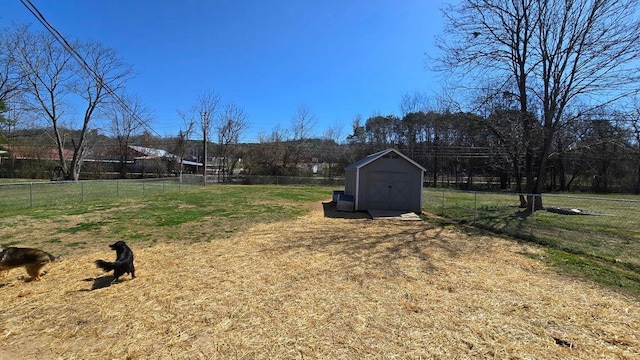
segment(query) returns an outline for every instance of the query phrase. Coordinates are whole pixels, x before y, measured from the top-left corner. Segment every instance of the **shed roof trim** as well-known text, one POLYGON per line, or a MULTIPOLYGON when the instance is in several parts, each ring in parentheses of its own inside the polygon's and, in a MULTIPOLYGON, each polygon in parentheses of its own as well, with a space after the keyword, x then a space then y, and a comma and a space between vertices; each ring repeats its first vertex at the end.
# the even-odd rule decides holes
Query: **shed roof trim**
POLYGON ((378 159, 383 157, 391 152, 395 153, 409 162, 423 171, 427 170, 419 164, 397 150, 392 148, 390 148, 367 156, 362 159, 347 166, 346 169, 359 169, 372 162, 378 159))

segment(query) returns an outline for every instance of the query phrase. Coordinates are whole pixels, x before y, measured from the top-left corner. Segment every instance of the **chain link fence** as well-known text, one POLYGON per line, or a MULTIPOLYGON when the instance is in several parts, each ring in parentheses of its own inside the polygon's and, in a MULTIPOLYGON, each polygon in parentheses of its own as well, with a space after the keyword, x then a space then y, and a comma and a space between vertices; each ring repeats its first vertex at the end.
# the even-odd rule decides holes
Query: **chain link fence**
MULTIPOLYGON (((75 182, 69 181, 43 181, 4 183, 0 183, 0 206, 5 209, 20 209, 43 206, 57 206, 104 199, 133 197, 180 190, 191 187, 203 186, 203 176, 196 174, 185 174, 181 177, 136 179, 100 180, 87 180, 75 182)), ((232 183, 236 184, 275 185, 339 186, 344 186, 344 179, 336 179, 313 177, 259 176, 244 176, 235 178, 232 183)), ((210 174, 207 178, 207 185, 213 185, 218 184, 218 177, 210 174)))
POLYGON ((530 213, 520 206, 520 196, 526 198, 528 194, 460 191, 443 189, 425 188, 423 206, 424 211, 464 224, 517 238, 574 254, 585 255, 604 261, 610 262, 640 273, 640 224, 638 220, 640 213, 640 196, 617 196, 538 194, 530 197, 539 197, 544 209, 530 213))
POLYGON ((281 176, 270 176, 248 175, 244 175, 237 178, 237 182, 250 185, 298 185, 321 186, 339 186, 344 187, 345 182, 344 178, 307 177, 281 176))
POLYGON ((83 202, 113 198, 122 198, 148 195, 172 191, 178 191, 186 187, 193 187, 194 185, 192 181, 181 182, 178 177, 166 178, 113 180, 90 180, 74 182, 68 181, 30 182, 0 183, 0 205, 4 209, 21 209, 33 207, 66 205, 83 202))

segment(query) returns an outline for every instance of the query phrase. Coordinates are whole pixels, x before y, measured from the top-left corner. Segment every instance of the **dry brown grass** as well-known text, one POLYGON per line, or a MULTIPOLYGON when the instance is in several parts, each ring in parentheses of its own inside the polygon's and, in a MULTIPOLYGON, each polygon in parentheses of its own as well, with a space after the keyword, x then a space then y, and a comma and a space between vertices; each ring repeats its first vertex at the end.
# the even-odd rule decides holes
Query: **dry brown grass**
POLYGON ((113 258, 113 252, 78 253, 48 266, 49 273, 40 282, 24 283, 22 269, 12 271, 0 278, 1 334, 0 358, 25 359, 411 359, 489 358, 540 359, 640 358, 640 317, 637 301, 567 277, 559 276, 522 253, 537 252, 536 248, 486 236, 471 236, 421 222, 398 222, 324 217, 320 210, 293 221, 258 225, 232 237, 191 245, 167 244, 135 249, 138 278, 100 288, 106 279, 92 264, 96 258, 113 258))

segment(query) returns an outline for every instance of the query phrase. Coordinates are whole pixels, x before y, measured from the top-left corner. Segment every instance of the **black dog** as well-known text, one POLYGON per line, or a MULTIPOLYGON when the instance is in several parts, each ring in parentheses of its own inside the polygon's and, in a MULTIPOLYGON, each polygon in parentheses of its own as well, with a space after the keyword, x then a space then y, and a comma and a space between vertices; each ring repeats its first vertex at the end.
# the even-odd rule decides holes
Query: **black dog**
POLYGON ((118 241, 108 246, 112 249, 116 251, 116 260, 113 262, 109 262, 102 260, 96 260, 95 262, 96 266, 107 272, 114 270, 114 278, 112 283, 116 282, 120 276, 126 273, 131 274, 132 278, 135 278, 134 255, 132 251, 124 241, 118 241))

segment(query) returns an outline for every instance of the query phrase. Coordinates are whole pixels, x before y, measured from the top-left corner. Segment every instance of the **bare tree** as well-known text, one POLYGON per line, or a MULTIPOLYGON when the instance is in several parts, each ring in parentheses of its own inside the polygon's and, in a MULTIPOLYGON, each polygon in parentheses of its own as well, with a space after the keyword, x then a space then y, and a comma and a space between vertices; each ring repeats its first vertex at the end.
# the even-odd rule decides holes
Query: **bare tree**
POLYGON ((3 132, 5 124, 9 124, 9 120, 5 117, 4 113, 8 111, 8 109, 5 104, 3 100, 0 100, 0 141, 4 141, 4 136, 3 132))
POLYGON ((141 99, 137 96, 122 94, 119 99, 128 106, 124 107, 119 103, 112 103, 110 107, 106 110, 106 115, 109 120, 109 130, 111 134, 118 141, 118 150, 120 165, 120 176, 125 178, 129 152, 129 148, 132 138, 140 134, 142 130, 148 127, 151 116, 150 112, 143 104, 141 99))
POLYGON ((634 189, 634 194, 640 194, 640 104, 637 99, 634 103, 634 111, 629 115, 630 125, 630 130, 632 135, 634 147, 633 148, 633 157, 636 163, 636 172, 635 170, 636 177, 634 189))
POLYGON ((120 89, 131 74, 130 67, 117 58, 115 51, 93 42, 80 43, 74 42, 63 46, 48 33, 30 33, 26 27, 15 33, 14 46, 16 56, 22 75, 25 79, 27 87, 26 97, 34 110, 49 121, 52 127, 59 158, 59 178, 77 181, 88 145, 87 136, 92 132, 91 123, 96 117, 100 108, 109 99, 113 99, 114 92, 120 89), (85 105, 77 135, 73 137, 62 124, 64 111, 69 97, 76 95, 85 105), (64 151, 70 144, 73 150, 72 159, 67 159, 64 151))
POLYGON ((292 138, 289 143, 291 147, 290 153, 292 157, 293 165, 297 166, 300 162, 308 141, 311 138, 313 130, 318 121, 311 111, 309 107, 305 105, 300 105, 291 117, 291 132, 292 138))
POLYGON ((66 175, 66 179, 77 181, 79 177, 80 171, 88 147, 87 135, 91 129, 91 125, 101 107, 109 101, 116 101, 126 111, 130 112, 132 118, 140 122, 145 122, 139 116, 142 109, 140 104, 132 104, 140 107, 133 109, 116 95, 123 87, 132 74, 131 66, 119 59, 114 49, 108 48, 97 42, 77 43, 76 50, 82 61, 76 64, 75 71, 78 81, 73 83, 75 85, 72 89, 74 93, 84 100, 84 109, 80 133, 77 138, 71 140, 74 150, 70 165, 70 170, 66 175))
POLYGON ((248 173, 252 174, 273 175, 278 176, 287 175, 287 170, 290 160, 290 155, 285 143, 289 137, 288 130, 284 129, 277 125, 270 134, 262 133, 258 134, 258 144, 250 148, 248 154, 248 160, 244 165, 248 173))
POLYGON ((503 186, 512 178, 515 183, 515 189, 518 194, 521 208, 527 208, 527 203, 523 182, 524 178, 524 158, 531 159, 532 149, 536 148, 535 144, 540 137, 540 124, 535 121, 529 123, 530 117, 524 117, 516 94, 508 91, 496 94, 495 89, 501 86, 490 83, 480 94, 477 99, 477 107, 483 119, 483 125, 487 127, 496 139, 495 149, 491 156, 504 159, 504 168, 501 172, 501 185, 503 186), (525 132, 530 135, 527 139, 523 138, 525 132), (512 171, 507 171, 506 167, 510 165, 512 171), (530 127, 524 132, 524 126, 530 127))
POLYGON ((414 93, 406 93, 402 95, 400 103, 400 109, 403 117, 408 114, 411 113, 426 112, 429 107, 429 97, 425 93, 417 91, 412 92, 414 93))
POLYGON ((19 27, 16 31, 0 30, 0 101, 4 101, 6 103, 13 94, 22 90, 24 85, 24 77, 19 68, 19 64, 16 57, 16 48, 15 35, 23 31, 26 31, 26 27, 19 27))
POLYGON ((313 129, 317 124, 317 119, 309 107, 305 105, 301 105, 295 111, 291 118, 291 123, 293 140, 299 140, 308 139, 311 137, 313 129))
POLYGON ((65 98, 69 96, 71 83, 75 80, 71 56, 58 44, 54 38, 45 33, 30 33, 27 28, 22 28, 14 33, 14 48, 20 70, 25 79, 26 85, 25 99, 33 111, 49 121, 52 126, 57 147, 60 164, 58 168, 58 177, 63 178, 69 173, 68 166, 63 150, 66 145, 66 134, 62 125, 65 103, 65 98))
POLYGON ((197 102, 193 110, 199 114, 199 122, 202 133, 203 145, 203 185, 206 185, 207 179, 207 165, 208 151, 207 147, 210 137, 212 125, 212 121, 215 121, 216 117, 218 114, 221 102, 220 96, 210 90, 199 94, 197 102))
POLYGON ((177 138, 176 149, 175 153, 177 154, 179 162, 179 181, 182 182, 183 180, 184 164, 184 159, 186 155, 187 146, 192 135, 196 124, 196 120, 193 117, 182 111, 178 111, 178 115, 182 118, 183 122, 183 126, 180 130, 177 138))
MULTIPOLYGON (((438 44, 443 53, 439 61, 439 70, 461 70, 457 73, 485 82, 500 80, 504 85, 495 89, 495 93, 510 92, 517 97, 523 134, 522 139, 527 142, 525 149, 525 171, 527 192, 532 195, 541 194, 546 176, 547 163, 556 133, 565 122, 573 119, 565 113, 570 107, 582 98, 591 96, 599 106, 615 101, 636 91, 640 76, 633 64, 640 54, 640 44, 637 40, 640 24, 636 17, 639 0, 620 1, 616 0, 466 0, 457 5, 447 7, 443 12, 447 22, 445 35, 438 44), (541 123, 543 130, 539 148, 532 148, 531 133, 537 121, 541 123), (535 114, 530 107, 532 103, 539 111, 535 114)), ((528 196, 529 212, 542 208, 541 196, 528 196)))
POLYGON ((337 121, 333 123, 324 131, 323 135, 323 139, 332 141, 338 144, 341 142, 343 134, 344 126, 343 124, 337 121))
POLYGON ((326 129, 323 135, 323 140, 321 151, 323 161, 326 167, 323 170, 325 177, 333 178, 336 174, 340 161, 343 157, 342 150, 340 144, 343 134, 343 126, 340 122, 335 122, 326 129))
POLYGON ((224 108, 216 127, 220 150, 219 154, 220 164, 218 175, 218 181, 230 181, 238 161, 242 155, 238 151, 238 145, 240 140, 240 136, 248 127, 247 115, 244 109, 233 103, 229 103, 224 108))
POLYGON ((25 72, 21 70, 19 59, 20 42, 18 40, 22 38, 22 34, 28 31, 28 26, 20 25, 12 29, 0 29, 0 105, 3 109, 0 113, 0 130, 5 131, 11 138, 11 132, 23 121, 27 114, 28 106, 25 106, 24 96, 26 84, 25 80, 25 72))

